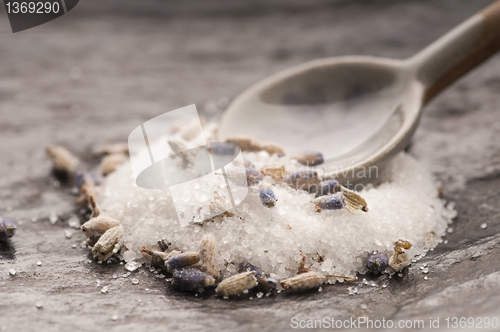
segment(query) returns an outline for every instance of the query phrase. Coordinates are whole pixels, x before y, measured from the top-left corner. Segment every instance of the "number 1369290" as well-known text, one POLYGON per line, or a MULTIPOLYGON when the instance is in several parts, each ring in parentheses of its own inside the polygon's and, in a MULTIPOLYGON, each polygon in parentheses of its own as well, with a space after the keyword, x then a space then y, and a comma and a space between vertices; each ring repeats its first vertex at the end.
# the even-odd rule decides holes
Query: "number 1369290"
POLYGON ((29 13, 40 14, 59 13, 60 9, 60 6, 58 2, 6 2, 5 4, 8 14, 14 14, 23 13, 21 14, 29 13))

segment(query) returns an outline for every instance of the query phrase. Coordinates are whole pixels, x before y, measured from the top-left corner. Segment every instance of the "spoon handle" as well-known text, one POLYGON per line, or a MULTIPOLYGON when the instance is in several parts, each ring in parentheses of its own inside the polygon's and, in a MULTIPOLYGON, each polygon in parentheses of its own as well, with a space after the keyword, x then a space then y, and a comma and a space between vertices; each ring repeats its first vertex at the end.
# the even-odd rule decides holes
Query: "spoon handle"
POLYGON ((409 60, 411 64, 415 69, 417 77, 425 87, 424 104, 428 103, 432 98, 462 76, 480 64, 494 54, 500 49, 500 0, 495 2, 467 20, 452 30, 409 60))

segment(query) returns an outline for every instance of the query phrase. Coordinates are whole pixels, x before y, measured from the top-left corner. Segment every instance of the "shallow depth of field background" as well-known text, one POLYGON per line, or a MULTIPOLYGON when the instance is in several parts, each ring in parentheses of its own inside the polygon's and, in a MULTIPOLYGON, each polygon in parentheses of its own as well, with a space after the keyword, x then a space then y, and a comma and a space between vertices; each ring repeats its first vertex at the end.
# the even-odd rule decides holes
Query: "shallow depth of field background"
POLYGON ((402 278, 388 281, 389 286, 383 292, 358 284, 359 295, 348 296, 347 284, 323 287, 323 291, 297 295, 281 295, 256 301, 242 300, 226 301, 212 297, 188 295, 173 290, 146 270, 133 273, 140 283, 134 286, 122 266, 90 263, 89 250, 79 247, 85 236, 77 231, 70 240, 64 237, 67 221, 77 211, 68 192, 54 186, 44 148, 49 143, 61 143, 87 162, 93 146, 106 141, 124 141, 131 130, 144 121, 165 112, 194 102, 206 117, 216 118, 220 115, 212 102, 225 98, 230 100, 253 83, 281 69, 320 57, 357 54, 399 58, 409 57, 492 1, 431 0, 423 1, 218 1, 82 0, 70 13, 42 26, 14 34, 10 31, 4 7, 0 6, 0 214, 18 222, 18 232, 9 245, 0 245, 0 310, 4 315, 0 322, 0 330, 34 330, 38 331, 116 329, 125 330, 242 330, 277 331, 289 329, 291 317, 318 319, 325 317, 348 318, 361 315, 392 320, 437 317, 500 316, 499 230, 500 222, 500 59, 498 55, 450 88, 428 106, 409 151, 430 166, 444 189, 446 199, 455 201, 459 215, 453 225, 454 232, 445 236, 449 243, 440 245, 421 262, 430 264, 429 281, 424 281, 418 265, 411 267, 402 278), (55 226, 48 223, 48 216, 53 210, 62 218, 55 226), (100 288, 110 284, 109 294, 100 294, 100 288), (18 272, 14 278, 8 274, 13 267, 18 272), (36 309, 36 301, 43 301, 43 309, 36 309), (488 225, 486 229, 479 228, 485 221, 488 225))

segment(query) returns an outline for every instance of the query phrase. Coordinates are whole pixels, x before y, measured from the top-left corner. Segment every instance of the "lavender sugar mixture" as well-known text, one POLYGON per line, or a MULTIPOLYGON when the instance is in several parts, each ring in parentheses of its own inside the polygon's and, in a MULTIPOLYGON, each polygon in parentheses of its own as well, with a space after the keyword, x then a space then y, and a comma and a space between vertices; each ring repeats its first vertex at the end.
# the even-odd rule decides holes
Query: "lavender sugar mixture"
MULTIPOLYGON (((104 263, 117 259, 125 261, 125 269, 132 271, 144 266, 156 266, 171 278, 172 286, 187 291, 201 291, 207 287, 216 287, 216 294, 226 297, 247 292, 253 288, 268 294, 274 289, 296 291, 319 287, 323 284, 355 280, 357 275, 368 273, 395 273, 423 256, 440 242, 448 226, 456 215, 453 205, 440 199, 432 174, 413 157, 401 152, 379 178, 382 183, 376 186, 368 184, 359 193, 348 189, 333 179, 323 178, 320 169, 323 159, 320 152, 308 152, 298 156, 289 156, 279 146, 250 139, 236 138, 230 141, 238 144, 243 151, 248 189, 248 195, 238 206, 227 210, 222 209, 220 214, 204 221, 200 219, 185 227, 180 227, 176 208, 187 211, 193 209, 191 197, 207 202, 216 207, 224 202, 225 198, 202 184, 194 193, 188 193, 174 204, 169 190, 142 189, 136 185, 130 164, 126 157, 126 145, 110 145, 96 152, 96 156, 102 156, 101 173, 107 174, 104 179, 89 172, 76 172, 74 157, 60 147, 47 149, 56 171, 71 176, 81 192, 77 201, 90 209, 90 220, 81 227, 88 237, 87 243, 97 262, 104 263)), ((186 133, 176 129, 167 139, 188 147, 203 139, 203 133, 186 133)), ((207 125, 207 129, 209 142, 215 140, 216 125, 207 125)))

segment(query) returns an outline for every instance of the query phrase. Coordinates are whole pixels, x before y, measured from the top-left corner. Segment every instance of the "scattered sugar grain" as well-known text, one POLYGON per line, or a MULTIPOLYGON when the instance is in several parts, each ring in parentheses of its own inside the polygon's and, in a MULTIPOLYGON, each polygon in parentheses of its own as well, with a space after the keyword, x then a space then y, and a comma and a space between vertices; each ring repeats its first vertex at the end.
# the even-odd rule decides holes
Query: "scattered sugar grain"
POLYGON ((350 295, 354 295, 358 293, 358 289, 356 287, 352 286, 350 287, 348 287, 349 296, 350 295))
POLYGON ((134 261, 132 261, 125 264, 125 269, 129 271, 134 271, 138 269, 142 264, 138 262, 134 261))
POLYGON ((66 229, 65 232, 65 236, 67 239, 71 239, 73 235, 73 231, 69 229, 66 229))
POLYGON ((58 215, 53 211, 52 211, 49 216, 49 222, 52 224, 56 224, 56 223, 58 220, 58 215))

